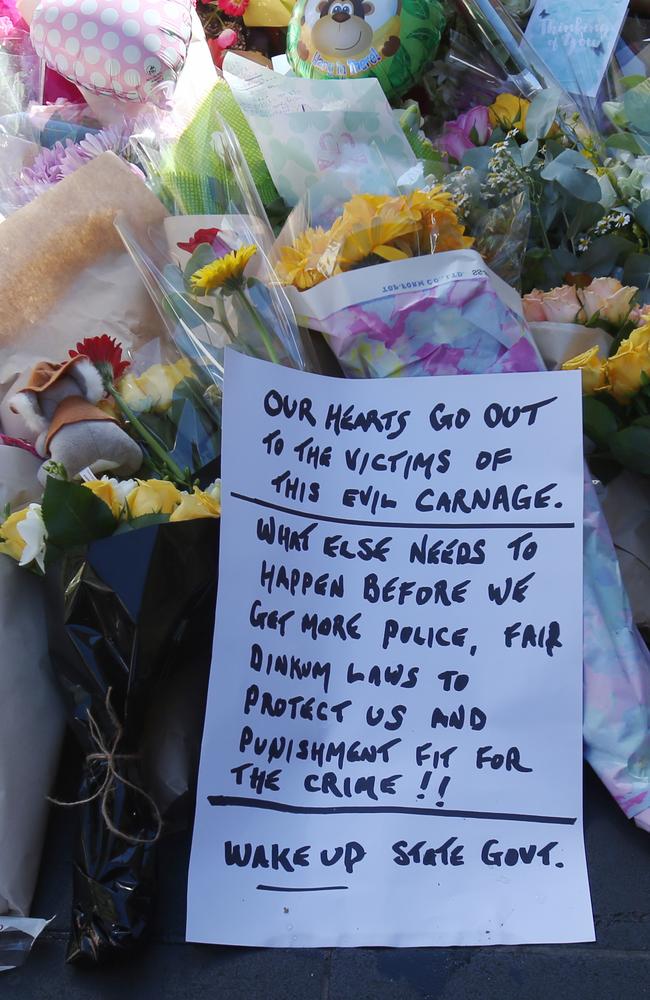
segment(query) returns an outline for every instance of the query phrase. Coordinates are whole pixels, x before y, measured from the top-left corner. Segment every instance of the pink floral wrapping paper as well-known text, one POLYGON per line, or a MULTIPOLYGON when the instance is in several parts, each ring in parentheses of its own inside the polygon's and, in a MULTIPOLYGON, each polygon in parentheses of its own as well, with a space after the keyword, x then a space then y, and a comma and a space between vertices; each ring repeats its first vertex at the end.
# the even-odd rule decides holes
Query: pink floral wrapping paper
MULTIPOLYGON (((474 251, 459 251, 380 265, 337 276, 302 294, 289 288, 289 297, 301 323, 323 332, 347 377, 419 376, 544 370, 544 365, 523 318, 519 297, 487 269, 474 251)), ((650 812, 650 654, 635 626, 608 528, 589 475, 586 471, 584 519, 584 723, 585 756, 627 816, 646 828, 650 812)))

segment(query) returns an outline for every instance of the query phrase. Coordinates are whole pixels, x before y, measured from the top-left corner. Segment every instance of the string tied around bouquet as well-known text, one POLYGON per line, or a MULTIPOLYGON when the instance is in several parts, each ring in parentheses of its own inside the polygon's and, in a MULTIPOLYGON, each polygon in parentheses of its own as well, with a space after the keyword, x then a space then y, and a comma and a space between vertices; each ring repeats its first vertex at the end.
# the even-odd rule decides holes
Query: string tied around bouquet
POLYGON ((108 829, 116 836, 132 844, 153 844, 159 839, 162 829, 162 818, 154 799, 142 788, 131 781, 120 772, 120 768, 124 761, 137 759, 138 755, 118 753, 118 747, 123 735, 123 727, 111 703, 112 688, 108 687, 105 704, 107 714, 114 728, 115 733, 110 745, 105 738, 90 709, 86 710, 90 736, 97 749, 86 756, 86 763, 99 762, 106 765, 106 773, 103 781, 97 790, 89 797, 70 802, 49 798, 49 801, 58 806, 70 808, 100 800, 102 817, 108 829), (156 829, 151 837, 138 837, 119 829, 114 823, 109 813, 109 800, 119 783, 146 802, 152 813, 156 829))

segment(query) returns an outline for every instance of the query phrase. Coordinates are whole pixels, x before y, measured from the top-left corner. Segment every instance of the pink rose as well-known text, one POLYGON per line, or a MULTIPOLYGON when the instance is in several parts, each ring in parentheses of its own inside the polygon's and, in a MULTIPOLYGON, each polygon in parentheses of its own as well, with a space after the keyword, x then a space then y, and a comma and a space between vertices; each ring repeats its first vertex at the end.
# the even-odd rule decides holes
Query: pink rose
POLYGON ((523 309, 525 319, 529 322, 542 322, 546 321, 546 316, 543 304, 544 298, 544 293, 537 289, 534 289, 523 297, 523 309))
POLYGON ((632 300, 639 290, 633 286, 622 286, 621 282, 613 278, 604 277, 594 279, 589 286, 580 291, 580 296, 587 320, 591 320, 598 312, 598 318, 615 325, 622 325, 629 316, 632 306, 632 300))
POLYGON ((488 108, 481 106, 475 106, 463 114, 459 115, 456 119, 445 124, 443 134, 437 141, 437 148, 446 153, 455 160, 460 161, 467 150, 475 147, 484 145, 489 139, 492 133, 492 127, 489 120, 488 108))
POLYGON ((543 294, 543 308, 546 321, 558 323, 580 323, 582 318, 581 304, 577 296, 575 286, 564 285, 543 294))
POLYGON ((631 312, 629 318, 637 327, 644 326, 650 323, 650 304, 643 304, 645 305, 635 307, 631 312))

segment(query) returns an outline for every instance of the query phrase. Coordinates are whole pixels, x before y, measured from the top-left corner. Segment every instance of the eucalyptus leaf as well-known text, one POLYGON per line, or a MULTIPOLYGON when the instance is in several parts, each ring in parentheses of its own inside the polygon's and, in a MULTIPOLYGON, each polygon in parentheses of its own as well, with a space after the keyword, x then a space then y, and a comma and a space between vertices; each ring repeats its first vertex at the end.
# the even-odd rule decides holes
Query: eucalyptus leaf
POLYGON ((529 140, 545 138, 552 126, 557 112, 560 94, 555 88, 548 88, 537 93, 531 101, 526 118, 526 134, 529 140))
POLYGON ((634 211, 635 219, 643 228, 646 232, 650 234, 650 201, 644 201, 639 204, 634 211))
POLYGON ((535 139, 530 139, 521 146, 519 151, 521 158, 522 166, 526 167, 530 166, 538 152, 539 144, 535 139))
POLYGON ((543 172, 544 179, 553 179, 565 190, 579 200, 592 203, 598 202, 601 196, 601 189, 597 179, 580 169, 555 161, 543 172), (551 168, 555 167, 551 178, 544 172, 551 168))
POLYGON ((607 146, 611 149, 621 149, 636 155, 641 155, 644 150, 637 138, 629 132, 619 132, 607 137, 605 141, 607 146))
POLYGON ((464 153, 461 162, 462 166, 468 166, 473 168, 481 174, 486 174, 489 164, 494 155, 494 150, 490 147, 477 147, 468 150, 464 153))
POLYGON ((650 135, 650 79, 644 79, 640 84, 626 92, 623 99, 623 104, 625 113, 632 129, 650 135))
POLYGON ((200 269, 214 261, 218 257, 210 244, 201 243, 192 254, 184 270, 183 275, 186 281, 189 282, 190 278, 200 269))
MULTIPOLYGON (((593 164, 588 158, 578 151, 570 149, 565 149, 557 155, 551 163, 546 166, 542 172, 542 176, 546 176, 546 171, 550 171, 553 167, 572 167, 579 170, 586 171, 592 168, 593 164)), ((550 176, 549 179, 555 179, 550 176)))
POLYGON ((588 251, 580 257, 580 270, 598 276, 604 276, 609 275, 623 255, 627 255, 635 250, 636 244, 621 236, 614 234, 608 234, 593 240, 588 251))
POLYGON ((643 291, 647 290, 650 286, 650 255, 634 253, 626 257, 623 272, 623 283, 627 285, 633 285, 643 291))

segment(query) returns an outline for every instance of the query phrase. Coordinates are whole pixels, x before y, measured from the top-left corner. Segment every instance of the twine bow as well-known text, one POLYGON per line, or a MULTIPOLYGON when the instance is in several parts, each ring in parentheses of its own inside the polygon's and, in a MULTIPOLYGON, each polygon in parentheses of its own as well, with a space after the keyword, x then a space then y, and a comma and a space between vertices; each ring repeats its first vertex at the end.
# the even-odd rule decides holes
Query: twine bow
POLYGON ((162 829, 162 819, 156 803, 148 793, 125 777, 118 769, 120 762, 137 759, 138 754, 119 754, 117 749, 123 735, 123 727, 111 704, 111 688, 109 687, 106 694, 105 707, 109 718, 115 729, 115 735, 111 745, 109 746, 90 710, 87 710, 88 726, 91 738, 98 750, 86 756, 86 763, 101 762, 106 765, 106 774, 100 787, 89 797, 71 802, 65 802, 52 798, 48 800, 55 805, 70 808, 90 803, 98 799, 101 799, 101 815, 108 829, 116 836, 132 844, 153 844, 159 839, 162 829), (115 826, 109 813, 108 802, 118 783, 130 789, 147 803, 151 810, 157 830, 151 837, 139 837, 126 833, 115 826))

